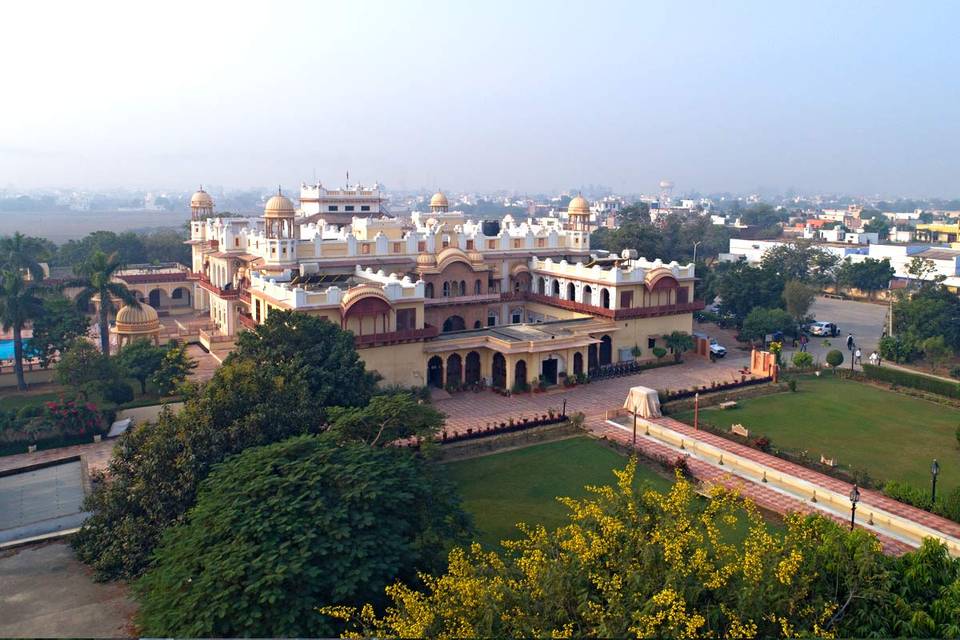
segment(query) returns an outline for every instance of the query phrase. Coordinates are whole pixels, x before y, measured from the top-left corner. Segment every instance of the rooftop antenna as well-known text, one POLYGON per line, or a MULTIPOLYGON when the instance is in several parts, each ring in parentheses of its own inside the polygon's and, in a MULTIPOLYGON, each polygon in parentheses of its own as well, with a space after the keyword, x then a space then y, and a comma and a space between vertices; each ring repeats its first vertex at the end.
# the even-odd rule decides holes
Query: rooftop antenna
POLYGON ((349 170, 347 170, 346 173, 346 186, 349 187, 349 170))
POLYGON ((282 195, 282 192, 281 185, 278 184, 278 195, 282 195))

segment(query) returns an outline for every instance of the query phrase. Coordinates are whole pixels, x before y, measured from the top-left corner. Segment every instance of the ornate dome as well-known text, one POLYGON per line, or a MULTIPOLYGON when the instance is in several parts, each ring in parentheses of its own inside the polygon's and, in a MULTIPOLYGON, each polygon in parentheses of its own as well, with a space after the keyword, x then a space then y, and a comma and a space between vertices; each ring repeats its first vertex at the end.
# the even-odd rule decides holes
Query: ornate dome
POLYGON ((278 191, 278 194, 270 198, 265 205, 264 213, 264 217, 293 217, 295 214, 295 208, 291 200, 278 191))
POLYGON ((417 262, 418 266, 435 266, 437 263, 436 256, 432 254, 428 253, 420 253, 417 257, 417 262))
POLYGON ((588 200, 581 195, 578 195, 569 202, 567 211, 569 215, 583 215, 590 216, 590 205, 588 200))
POLYGON ((448 207, 448 200, 446 196, 441 192, 443 191, 439 191, 433 195, 430 201, 430 208, 441 207, 445 208, 448 207))
POLYGON ((139 307, 128 305, 123 306, 116 314, 116 329, 118 333, 153 333, 159 331, 160 325, 159 318, 156 310, 151 306, 145 303, 141 303, 139 307))
POLYGON ((212 208, 214 203, 212 197, 201 188, 193 194, 190 201, 191 208, 212 208))

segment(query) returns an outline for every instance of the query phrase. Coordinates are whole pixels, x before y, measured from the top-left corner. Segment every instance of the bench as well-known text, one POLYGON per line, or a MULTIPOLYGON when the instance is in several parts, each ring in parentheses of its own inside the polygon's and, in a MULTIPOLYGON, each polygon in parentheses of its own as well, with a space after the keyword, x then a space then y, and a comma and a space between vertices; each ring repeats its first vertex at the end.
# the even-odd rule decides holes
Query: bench
POLYGON ((721 403, 718 405, 721 410, 731 409, 737 407, 737 401, 727 401, 721 403))
POLYGON ((731 432, 737 435, 739 435, 749 439, 749 430, 741 424, 735 424, 731 426, 731 432))
POLYGON ((821 464, 831 467, 836 467, 836 462, 834 458, 827 458, 821 454, 820 460, 821 464))

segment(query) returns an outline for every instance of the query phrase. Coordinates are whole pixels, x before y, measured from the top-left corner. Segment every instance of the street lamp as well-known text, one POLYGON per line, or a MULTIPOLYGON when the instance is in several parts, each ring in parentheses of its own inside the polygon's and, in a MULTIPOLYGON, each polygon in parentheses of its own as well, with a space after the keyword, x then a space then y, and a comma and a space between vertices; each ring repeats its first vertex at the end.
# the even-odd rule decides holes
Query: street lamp
POLYGON ((694 429, 698 431, 698 424, 699 402, 699 394, 698 391, 695 395, 695 404, 694 425, 694 429))
POLYGON ((698 247, 702 242, 702 240, 698 240, 700 241, 695 241, 693 247, 693 263, 696 264, 697 249, 698 247))
POLYGON ((936 487, 937 477, 939 473, 940 467, 938 463, 937 459, 934 459, 931 467, 932 485, 932 489, 931 502, 935 502, 936 496, 936 487))
POLYGON ((850 493, 849 497, 851 504, 851 517, 850 526, 851 532, 854 528, 855 520, 855 516, 856 506, 860 498, 860 493, 857 485, 855 483, 850 493))

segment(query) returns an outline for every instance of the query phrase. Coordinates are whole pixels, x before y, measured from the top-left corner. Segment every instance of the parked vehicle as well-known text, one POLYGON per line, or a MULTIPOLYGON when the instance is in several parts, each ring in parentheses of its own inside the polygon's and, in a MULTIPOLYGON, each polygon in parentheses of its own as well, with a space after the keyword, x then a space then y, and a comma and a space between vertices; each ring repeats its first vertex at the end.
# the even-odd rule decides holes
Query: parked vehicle
POLYGON ((727 350, 723 346, 719 344, 715 338, 710 338, 709 342, 709 346, 711 354, 717 358, 723 358, 727 354, 727 350))
POLYGON ((818 321, 810 324, 807 331, 813 336, 834 337, 838 336, 840 332, 839 328, 834 323, 818 321))

